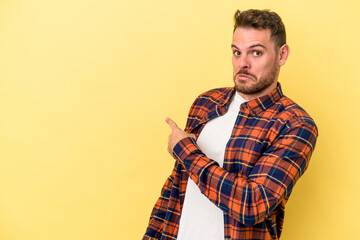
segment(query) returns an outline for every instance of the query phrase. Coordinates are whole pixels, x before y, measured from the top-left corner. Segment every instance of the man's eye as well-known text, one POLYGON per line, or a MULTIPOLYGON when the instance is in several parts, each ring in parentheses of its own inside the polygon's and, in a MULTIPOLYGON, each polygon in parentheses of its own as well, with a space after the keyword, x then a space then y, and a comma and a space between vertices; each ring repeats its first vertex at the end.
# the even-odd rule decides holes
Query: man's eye
POLYGON ((238 51, 234 51, 233 54, 237 56, 241 55, 240 54, 240 52, 238 51))
POLYGON ((262 53, 259 51, 253 51, 253 55, 256 56, 261 56, 262 53))

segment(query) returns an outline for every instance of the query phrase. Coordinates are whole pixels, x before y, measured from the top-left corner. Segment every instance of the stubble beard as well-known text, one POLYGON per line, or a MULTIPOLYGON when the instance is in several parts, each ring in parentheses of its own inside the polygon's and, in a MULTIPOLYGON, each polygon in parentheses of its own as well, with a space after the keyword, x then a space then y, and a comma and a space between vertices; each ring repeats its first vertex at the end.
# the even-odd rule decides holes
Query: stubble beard
POLYGON ((235 85, 235 90, 240 93, 247 95, 251 95, 256 94, 261 92, 267 88, 272 84, 273 84, 276 79, 277 76, 280 68, 278 65, 274 64, 274 65, 271 69, 271 70, 268 74, 261 78, 260 78, 258 82, 256 76, 253 75, 247 72, 247 70, 242 69, 237 73, 235 74, 233 78, 235 85), (257 83, 253 85, 249 86, 245 86, 246 81, 242 80, 240 80, 236 81, 236 76, 239 74, 245 74, 251 76, 251 77, 256 79, 257 83))

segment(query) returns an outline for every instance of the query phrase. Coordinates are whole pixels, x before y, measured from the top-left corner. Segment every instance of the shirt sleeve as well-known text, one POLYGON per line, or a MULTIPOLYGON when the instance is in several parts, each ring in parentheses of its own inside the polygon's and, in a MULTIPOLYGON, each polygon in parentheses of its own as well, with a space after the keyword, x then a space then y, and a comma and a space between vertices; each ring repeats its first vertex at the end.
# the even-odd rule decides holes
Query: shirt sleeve
POLYGON ((143 236, 143 240, 148 240, 159 239, 161 236, 164 226, 164 221, 166 214, 169 200, 172 186, 174 178, 176 172, 174 167, 174 169, 171 175, 169 176, 165 182, 164 186, 162 187, 161 194, 156 203, 153 209, 151 214, 150 219, 145 235, 143 236))
POLYGON ((205 196, 223 211, 236 220, 247 226, 252 226, 264 220, 266 216, 270 214, 285 196, 289 196, 294 185, 300 176, 303 174, 307 167, 316 142, 317 134, 317 128, 313 123, 307 122, 298 122, 293 125, 288 125, 262 154, 247 177, 241 176, 236 173, 230 173, 219 166, 217 162, 208 158, 201 151, 193 138, 184 138, 176 144, 173 150, 173 154, 184 167, 205 196))

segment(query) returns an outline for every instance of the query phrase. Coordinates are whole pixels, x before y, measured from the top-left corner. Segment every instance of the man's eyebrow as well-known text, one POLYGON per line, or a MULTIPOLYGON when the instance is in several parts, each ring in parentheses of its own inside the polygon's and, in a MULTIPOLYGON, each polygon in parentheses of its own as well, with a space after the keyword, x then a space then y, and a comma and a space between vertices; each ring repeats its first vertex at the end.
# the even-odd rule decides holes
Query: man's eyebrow
POLYGON ((255 44, 253 46, 252 44, 249 48, 261 47, 265 49, 267 48, 263 45, 261 44, 255 44))
MULTIPOLYGON (((252 48, 261 47, 265 49, 267 48, 263 45, 261 44, 255 44, 253 45, 252 45, 248 48, 252 48)), ((232 44, 231 47, 234 48, 239 49, 236 45, 232 44)))

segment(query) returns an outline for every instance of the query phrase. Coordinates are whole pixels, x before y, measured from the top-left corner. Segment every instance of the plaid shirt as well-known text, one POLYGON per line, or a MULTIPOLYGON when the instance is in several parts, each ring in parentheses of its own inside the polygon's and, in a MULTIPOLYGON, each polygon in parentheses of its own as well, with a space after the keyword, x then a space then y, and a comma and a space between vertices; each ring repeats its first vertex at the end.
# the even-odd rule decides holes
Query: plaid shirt
MULTIPOLYGON (((148 227, 143 240, 159 239, 164 240, 176 239, 178 232, 180 219, 188 177, 192 178, 204 195, 224 212, 224 233, 225 239, 237 240, 274 239, 279 239, 283 227, 285 205, 288 200, 294 185, 307 168, 312 153, 314 149, 317 136, 317 128, 313 120, 304 110, 291 100, 282 94, 280 83, 277 88, 269 94, 242 104, 233 131, 226 148, 223 167, 219 166, 217 162, 208 158, 201 151, 193 138, 185 138, 176 144, 173 150, 174 156, 177 160, 171 175, 167 180, 161 191, 161 195, 153 209, 148 227)), ((235 92, 234 88, 221 88, 205 92, 196 99, 190 110, 185 131, 198 136, 205 124, 210 120, 226 113, 229 106, 229 101, 235 92)))

